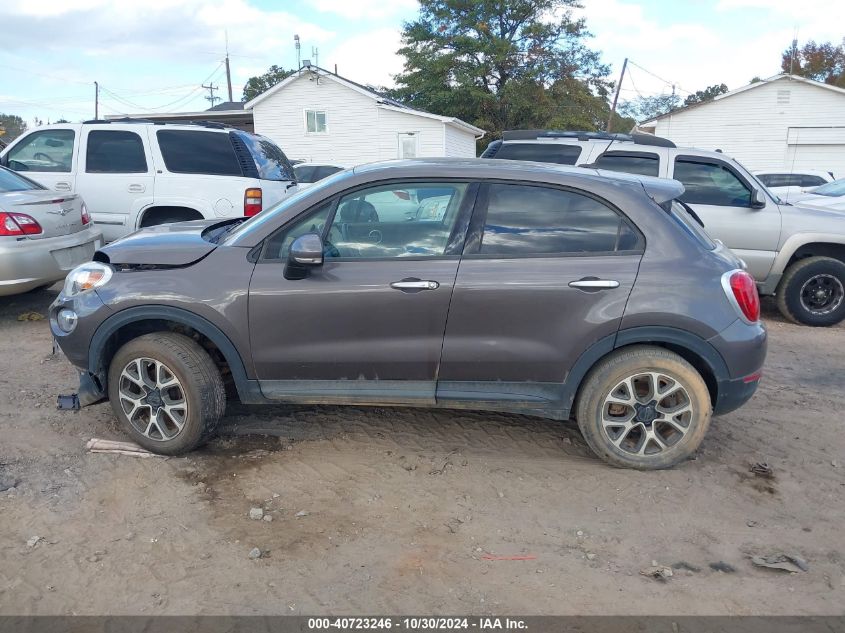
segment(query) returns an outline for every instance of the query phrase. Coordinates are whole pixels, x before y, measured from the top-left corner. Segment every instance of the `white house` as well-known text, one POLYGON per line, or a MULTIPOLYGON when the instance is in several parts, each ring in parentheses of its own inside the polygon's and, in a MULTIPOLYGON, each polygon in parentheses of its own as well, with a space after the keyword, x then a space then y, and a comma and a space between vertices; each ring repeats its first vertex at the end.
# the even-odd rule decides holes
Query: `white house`
POLYGON ((845 177, 845 89, 792 75, 780 74, 721 95, 709 102, 683 108, 640 124, 639 129, 673 140, 678 146, 691 146, 703 149, 720 149, 753 170, 770 169, 815 169, 833 172, 838 177, 845 177))
POLYGON ((268 137, 279 145, 290 159, 334 164, 346 167, 381 160, 417 157, 476 157, 476 140, 484 135, 484 131, 457 118, 433 114, 409 108, 376 92, 372 89, 315 66, 308 66, 246 103, 245 108, 253 111, 255 132, 268 137))

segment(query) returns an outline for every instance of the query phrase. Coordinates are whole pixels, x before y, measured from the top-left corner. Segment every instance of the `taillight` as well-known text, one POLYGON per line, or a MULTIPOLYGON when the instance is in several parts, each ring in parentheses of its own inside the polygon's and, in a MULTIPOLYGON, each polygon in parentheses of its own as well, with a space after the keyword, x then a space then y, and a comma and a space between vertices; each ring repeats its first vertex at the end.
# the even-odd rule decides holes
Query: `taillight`
POLYGON ((91 220, 89 213, 85 204, 82 202, 81 209, 81 220, 83 226, 89 224, 91 220))
POLYGON ((245 191, 244 202, 244 216, 249 217, 256 215, 262 211, 262 192, 261 188, 250 188, 245 191))
POLYGON ((0 212, 0 236, 20 236, 41 234, 43 230, 37 221, 29 215, 18 213, 4 212, 0 212))
POLYGON ((760 317, 760 301, 755 281, 750 274, 742 270, 734 270, 726 273, 722 276, 722 284, 728 297, 747 322, 756 323, 760 317))

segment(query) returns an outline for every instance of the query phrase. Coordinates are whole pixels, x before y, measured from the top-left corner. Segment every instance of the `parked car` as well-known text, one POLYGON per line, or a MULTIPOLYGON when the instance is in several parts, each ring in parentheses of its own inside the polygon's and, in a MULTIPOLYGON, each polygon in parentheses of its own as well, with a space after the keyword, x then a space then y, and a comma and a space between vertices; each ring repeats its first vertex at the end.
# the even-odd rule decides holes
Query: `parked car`
POLYGON ((702 220, 709 234, 722 241, 740 257, 756 280, 761 294, 776 296, 778 306, 783 315, 794 322, 815 326, 830 326, 845 320, 845 214, 784 204, 738 162, 723 153, 677 147, 669 140, 647 134, 617 135, 590 132, 529 131, 504 132, 503 140, 493 141, 481 156, 488 158, 508 158, 585 165, 603 169, 676 179, 685 185, 685 191, 679 199, 688 204, 702 220))
POLYGON ((823 185, 834 180, 833 175, 829 172, 818 170, 805 170, 793 171, 789 169, 776 170, 754 171, 754 175, 773 193, 786 202, 795 202, 801 199, 807 191, 812 191, 813 188, 823 185))
POLYGON ((669 467, 690 456, 702 440, 712 416, 739 408, 755 391, 766 351, 766 332, 759 319, 759 299, 752 279, 729 249, 711 240, 677 200, 684 188, 675 181, 600 172, 468 159, 422 159, 365 165, 330 176, 250 221, 199 221, 146 229, 106 247, 72 273, 49 312, 53 336, 81 375, 79 401, 84 405, 107 398, 124 429, 139 444, 161 454, 183 454, 211 436, 225 409, 227 382, 243 403, 343 403, 440 407, 511 411, 563 420, 575 413, 584 436, 596 454, 614 465, 645 469, 669 467), (448 197, 445 215, 383 221, 384 192, 411 191, 424 207, 432 197, 448 197))
POLYGON ((813 188, 802 194, 795 204, 801 207, 808 207, 828 210, 833 211, 845 211, 845 179, 840 179, 828 183, 818 187, 813 188))
POLYGON ((294 165, 294 171, 298 185, 303 188, 331 175, 343 170, 344 168, 340 166, 316 163, 299 162, 294 165))
POLYGON ((101 227, 107 240, 114 240, 140 228, 171 222, 253 215, 283 199, 295 184, 293 170, 281 149, 267 138, 217 124, 165 124, 139 120, 119 120, 42 126, 20 136, 0 154, 0 164, 23 173, 51 189, 62 192, 78 192, 84 197, 95 223, 101 227))
POLYGON ((54 283, 64 278, 71 269, 91 259, 96 249, 102 245, 102 234, 93 224, 81 196, 73 194, 60 195, 10 170, 0 167, 0 296, 6 296, 25 292, 54 283))

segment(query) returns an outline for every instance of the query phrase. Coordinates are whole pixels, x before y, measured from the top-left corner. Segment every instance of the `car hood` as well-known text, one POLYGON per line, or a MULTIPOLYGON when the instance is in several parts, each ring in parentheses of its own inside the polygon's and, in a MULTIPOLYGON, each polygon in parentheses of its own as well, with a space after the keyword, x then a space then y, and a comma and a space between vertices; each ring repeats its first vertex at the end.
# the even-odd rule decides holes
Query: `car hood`
POLYGON ((815 195, 810 194, 811 196, 792 201, 795 206, 820 210, 835 211, 845 211, 845 196, 833 197, 829 196, 815 195))
POLYGON ((109 244, 97 252, 95 260, 113 264, 138 265, 185 266, 192 264, 206 256, 216 248, 217 244, 202 236, 212 233, 214 227, 227 224, 232 221, 201 220, 161 225, 139 230, 109 244))

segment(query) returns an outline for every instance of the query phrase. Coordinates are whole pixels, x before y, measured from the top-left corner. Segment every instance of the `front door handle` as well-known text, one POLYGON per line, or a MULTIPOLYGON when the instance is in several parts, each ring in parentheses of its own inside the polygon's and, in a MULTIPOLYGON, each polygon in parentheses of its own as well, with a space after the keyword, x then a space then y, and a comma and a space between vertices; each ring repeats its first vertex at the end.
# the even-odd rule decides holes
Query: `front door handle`
POLYGON ((434 290, 438 288, 440 284, 436 281, 430 280, 422 280, 415 278, 408 278, 402 280, 390 283, 391 288, 407 292, 417 292, 425 290, 434 290))
POLYGON ((583 279, 569 282, 569 287, 589 291, 618 288, 620 284, 615 280, 609 280, 594 278, 585 278, 583 279))
POLYGON ((60 181, 55 184, 54 189, 58 191, 71 191, 71 184, 68 182, 60 181))
POLYGON ((128 187, 128 191, 133 193, 138 192, 144 192, 145 190, 145 185, 141 184, 130 184, 128 187))

